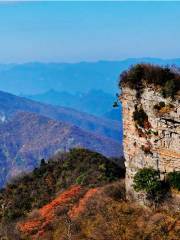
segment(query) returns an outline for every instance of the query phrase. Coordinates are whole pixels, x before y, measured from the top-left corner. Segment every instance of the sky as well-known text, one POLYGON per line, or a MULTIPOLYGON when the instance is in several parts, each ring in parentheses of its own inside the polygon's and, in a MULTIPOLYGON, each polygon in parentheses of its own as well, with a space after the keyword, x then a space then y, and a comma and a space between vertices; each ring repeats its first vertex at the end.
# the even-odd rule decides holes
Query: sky
POLYGON ((180 58, 180 2, 17 2, 0 3, 0 63, 17 63, 37 61, 46 62, 72 62, 87 61, 110 60, 119 60, 127 58, 141 57, 180 58))

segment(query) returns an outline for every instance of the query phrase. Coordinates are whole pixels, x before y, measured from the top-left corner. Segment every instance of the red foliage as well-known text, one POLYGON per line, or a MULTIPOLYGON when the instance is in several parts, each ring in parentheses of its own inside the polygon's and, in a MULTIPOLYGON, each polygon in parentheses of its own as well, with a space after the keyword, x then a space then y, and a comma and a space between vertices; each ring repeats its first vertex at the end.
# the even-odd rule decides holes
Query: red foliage
POLYGON ((59 195, 57 198, 50 203, 42 207, 39 211, 40 215, 44 218, 48 219, 52 219, 54 215, 54 211, 56 207, 69 201, 80 192, 81 188, 80 186, 73 186, 68 190, 59 195))
POLYGON ((44 234, 44 230, 48 224, 50 224, 55 216, 55 209, 60 205, 67 203, 74 197, 78 194, 80 193, 81 187, 78 185, 72 187, 66 191, 62 193, 54 200, 48 204, 47 204, 40 209, 39 209, 38 213, 39 213, 38 219, 28 220, 24 222, 18 224, 18 226, 17 226, 20 232, 26 235, 36 233, 35 238, 36 240, 36 237, 41 236, 44 234))
MULTIPOLYGON (((72 198, 77 196, 80 192, 81 190, 81 186, 77 185, 73 186, 66 191, 60 194, 58 197, 48 204, 47 204, 38 210, 38 216, 33 219, 29 220, 27 220, 18 224, 18 228, 20 232, 24 235, 31 235, 32 239, 36 239, 43 238, 43 237, 46 232, 47 227, 53 222, 56 216, 55 210, 56 210, 58 206, 68 203, 72 200, 72 198)), ((70 218, 74 218, 78 216, 83 212, 84 212, 88 201, 100 190, 96 188, 92 189, 89 189, 85 194, 79 201, 79 202, 72 207, 70 211, 69 209, 68 215, 70 218)))
POLYGON ((37 228, 39 228, 41 224, 41 220, 35 219, 34 220, 30 220, 26 222, 19 224, 18 223, 18 227, 19 231, 27 234, 30 234, 34 231, 39 229, 37 228))
POLYGON ((83 212, 84 212, 86 205, 90 198, 91 199, 98 191, 98 189, 96 188, 92 189, 89 189, 86 193, 74 207, 73 205, 73 208, 68 212, 68 216, 71 218, 74 218, 78 216, 83 212))

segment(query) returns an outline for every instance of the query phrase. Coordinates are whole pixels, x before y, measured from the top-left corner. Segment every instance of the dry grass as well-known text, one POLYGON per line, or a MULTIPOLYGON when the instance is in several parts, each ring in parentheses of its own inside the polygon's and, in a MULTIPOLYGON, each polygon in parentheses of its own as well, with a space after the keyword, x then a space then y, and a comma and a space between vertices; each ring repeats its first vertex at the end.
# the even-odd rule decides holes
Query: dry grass
MULTIPOLYGON (((171 213, 164 210, 152 210, 143 208, 133 203, 126 201, 125 199, 124 182, 119 181, 100 188, 87 191, 74 205, 70 205, 68 209, 69 214, 61 214, 56 215, 50 228, 44 229, 44 232, 39 232, 38 239, 43 240, 180 240, 180 213, 171 213)), ((31 240, 34 238, 29 235, 31 240)))

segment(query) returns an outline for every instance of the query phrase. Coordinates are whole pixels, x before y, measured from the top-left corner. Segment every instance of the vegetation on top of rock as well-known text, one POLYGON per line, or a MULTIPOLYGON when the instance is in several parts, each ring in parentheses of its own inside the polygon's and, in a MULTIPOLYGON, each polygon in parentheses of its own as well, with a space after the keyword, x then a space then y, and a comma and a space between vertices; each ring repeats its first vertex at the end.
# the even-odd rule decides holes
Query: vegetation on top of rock
POLYGON ((150 64, 139 64, 132 66, 128 71, 124 71, 120 76, 120 80, 119 85, 121 87, 128 85, 131 89, 133 89, 137 90, 137 92, 141 93, 143 88, 145 87, 145 84, 152 84, 156 86, 160 86, 161 88, 161 92, 164 97, 171 97, 173 98, 176 93, 180 90, 180 75, 177 71, 173 71, 170 67, 162 67, 150 64))
POLYGON ((124 170, 121 168, 114 162, 100 154, 86 149, 72 149, 70 152, 58 154, 46 162, 42 160, 39 168, 35 168, 33 172, 25 175, 18 178, 14 179, 13 183, 8 184, 6 188, 1 190, 0 195, 0 202, 3 206, 0 211, 0 218, 6 221, 12 220, 25 215, 33 209, 39 208, 51 201, 55 197, 58 192, 75 184, 81 184, 87 187, 101 186, 102 185, 116 180, 124 176, 124 170))

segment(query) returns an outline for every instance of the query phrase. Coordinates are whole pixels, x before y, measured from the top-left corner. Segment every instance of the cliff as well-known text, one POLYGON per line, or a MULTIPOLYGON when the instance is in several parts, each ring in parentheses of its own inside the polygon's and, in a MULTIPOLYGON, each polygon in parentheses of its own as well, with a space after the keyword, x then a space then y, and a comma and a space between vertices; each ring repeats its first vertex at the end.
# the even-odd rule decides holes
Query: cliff
POLYGON ((152 167, 160 172, 161 179, 165 179, 169 172, 180 171, 180 104, 179 83, 180 81, 178 73, 173 73, 169 68, 169 73, 174 74, 174 81, 176 84, 172 92, 172 88, 166 89, 166 94, 168 91, 173 95, 162 94, 165 87, 169 81, 168 77, 160 82, 153 82, 152 77, 157 77, 157 71, 167 71, 167 69, 163 69, 149 65, 139 65, 128 71, 130 72, 125 72, 121 77, 121 94, 120 99, 122 103, 123 113, 124 143, 123 141, 126 171, 126 189, 128 198, 140 199, 143 195, 140 193, 136 193, 133 188, 133 180, 135 175, 139 169, 152 167), (150 78, 147 74, 147 71, 151 73, 150 78), (138 66, 143 73, 139 73, 138 66), (133 75, 133 71, 137 73, 133 75), (148 76, 146 81, 145 76, 148 76), (135 78, 138 78, 137 83, 135 78))

